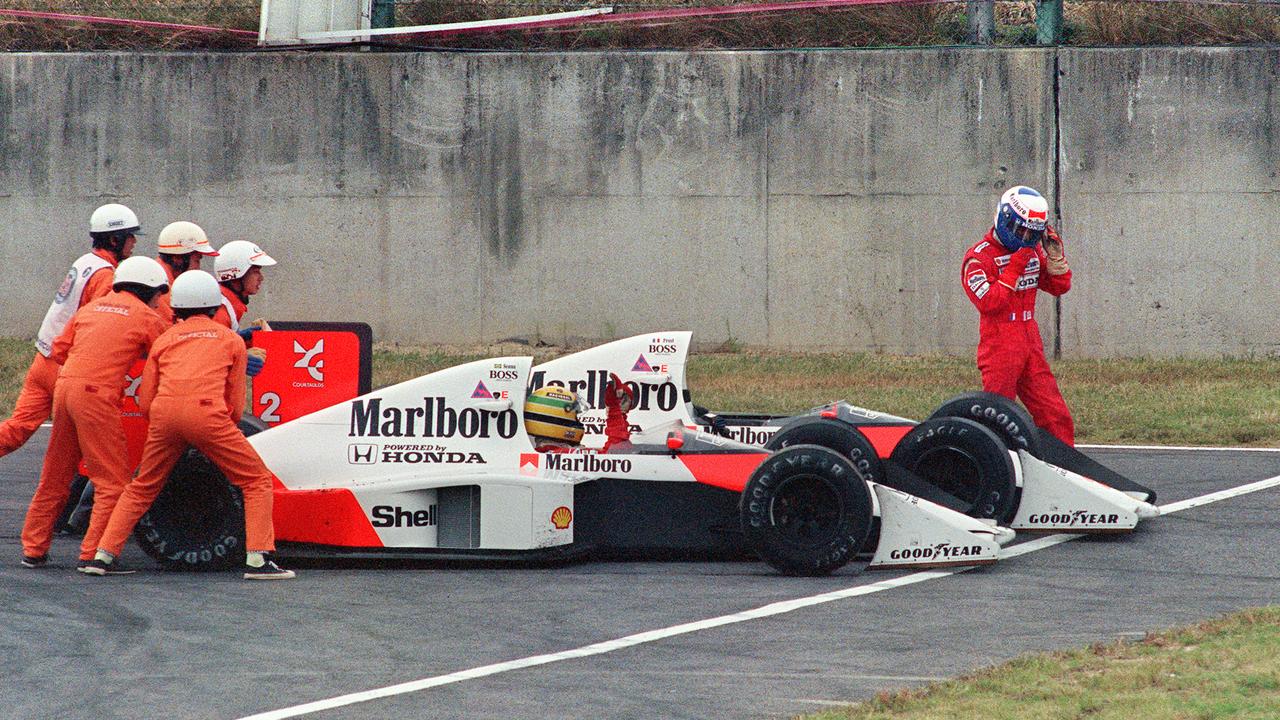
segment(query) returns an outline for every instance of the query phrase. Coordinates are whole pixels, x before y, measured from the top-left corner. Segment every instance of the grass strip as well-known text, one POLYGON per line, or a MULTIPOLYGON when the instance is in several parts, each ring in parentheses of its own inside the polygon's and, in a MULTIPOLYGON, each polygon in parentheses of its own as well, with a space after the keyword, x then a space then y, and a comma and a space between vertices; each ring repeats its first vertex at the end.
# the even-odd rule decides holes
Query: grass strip
MULTIPOLYGON (((1256 446, 1280 446, 1280 359, 1171 359, 1061 360, 1053 364, 1065 397, 1075 416, 1079 443, 1256 446)), ((692 353, 686 376, 695 402, 716 411, 795 413, 841 398, 864 407, 916 419, 925 418, 949 396, 980 388, 980 378, 971 358, 936 356, 911 357, 868 354, 811 354, 762 351, 692 353)), ((567 353, 564 348, 515 346, 412 348, 379 345, 374 351, 374 386, 380 387, 473 360, 502 355, 533 355, 536 364, 567 353)), ((9 414, 31 358, 32 345, 26 340, 0 339, 0 413, 9 414)))
POLYGON ((1092 720, 1172 720, 1280 718, 1280 607, 1248 610, 1187 627, 1147 635, 1144 639, 1098 643, 1083 649, 1031 655, 953 679, 917 689, 882 692, 875 699, 851 707, 803 716, 805 720, 918 720, 948 718, 1018 718, 1022 720, 1085 718, 1092 720))

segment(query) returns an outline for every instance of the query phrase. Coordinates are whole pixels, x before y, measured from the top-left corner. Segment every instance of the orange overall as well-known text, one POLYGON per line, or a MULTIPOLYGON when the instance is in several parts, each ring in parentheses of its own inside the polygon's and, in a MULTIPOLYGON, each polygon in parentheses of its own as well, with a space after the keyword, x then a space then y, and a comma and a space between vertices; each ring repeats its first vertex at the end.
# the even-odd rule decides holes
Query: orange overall
MULTIPOLYGON (((0 424, 0 457, 7 455, 23 445, 50 415, 52 410, 55 383, 58 375, 59 365, 38 351, 27 373, 10 417, 0 424)), ((111 291, 114 273, 111 268, 102 268, 90 276, 81 295, 79 308, 111 291)), ((93 254, 98 255, 114 267, 117 263, 114 256, 104 250, 95 250, 93 254)))
POLYGON ((240 325, 247 310, 247 304, 240 299, 237 295, 226 287, 222 285, 221 290, 224 300, 222 306, 218 308, 213 319, 222 325, 234 331, 241 330, 240 325), (234 316, 228 310, 228 305, 234 310, 234 316))
MULTIPOLYGON (((167 327, 173 325, 176 320, 174 313, 171 306, 171 293, 167 291, 158 296, 154 310, 164 321, 167 327)), ((168 282, 169 288, 172 288, 175 278, 175 274, 173 268, 166 262, 160 262, 161 265, 165 272, 168 282)))
POLYGON ((125 487, 97 548, 118 556, 138 520, 149 508, 162 489, 172 469, 188 446, 194 446, 214 463, 243 492, 247 551, 274 551, 272 511, 273 476, 236 425, 245 408, 247 351, 242 340, 233 332, 208 317, 196 315, 178 322, 156 341, 147 362, 139 392, 142 407, 149 420, 149 430, 137 476, 125 487))
POLYGON ((96 494, 93 510, 80 555, 82 560, 92 559, 99 538, 117 498, 131 475, 121 418, 123 376, 132 364, 145 354, 164 329, 163 321, 143 302, 128 292, 113 292, 80 308, 54 343, 50 360, 63 364, 55 388, 53 404, 53 427, 40 479, 25 520, 22 535, 24 554, 35 558, 46 554, 51 544, 54 525, 68 497, 70 488, 82 457, 96 494))

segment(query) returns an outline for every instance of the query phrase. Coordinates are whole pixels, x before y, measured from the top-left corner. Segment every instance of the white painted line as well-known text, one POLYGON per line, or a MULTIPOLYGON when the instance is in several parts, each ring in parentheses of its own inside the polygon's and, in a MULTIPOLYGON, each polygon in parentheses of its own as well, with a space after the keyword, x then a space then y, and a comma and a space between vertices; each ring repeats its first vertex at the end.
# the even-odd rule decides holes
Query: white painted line
POLYGON ((1166 515, 1188 509, 1205 505, 1222 500, 1232 498, 1270 488, 1280 486, 1280 475, 1271 478, 1205 495, 1160 506, 1161 515, 1166 515))
POLYGON ((1104 449, 1158 451, 1214 451, 1275 453, 1280 452, 1280 448, 1258 447, 1195 446, 1132 445, 1099 445, 1083 444, 1075 447, 1086 449, 1104 449))
MULTIPOLYGON (((281 720, 392 696, 400 695, 525 668, 608 653, 677 636, 714 628, 783 614, 804 608, 907 586, 966 572, 973 567, 958 567, 918 572, 904 576, 807 597, 778 602, 733 614, 648 631, 560 652, 540 655, 483 666, 457 672, 344 695, 244 717, 238 720, 281 720)), ((1280 475, 1249 484, 1161 506, 1161 514, 1166 515, 1274 487, 1280 486, 1280 475)), ((1055 534, 1001 549, 1001 560, 1028 554, 1079 538, 1081 534, 1055 534)))

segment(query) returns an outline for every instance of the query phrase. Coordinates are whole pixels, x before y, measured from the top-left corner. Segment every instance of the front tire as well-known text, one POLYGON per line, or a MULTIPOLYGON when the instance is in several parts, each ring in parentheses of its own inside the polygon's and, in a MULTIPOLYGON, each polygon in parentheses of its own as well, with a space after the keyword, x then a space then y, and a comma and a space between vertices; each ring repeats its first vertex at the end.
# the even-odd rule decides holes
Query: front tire
POLYGON ((865 543, 872 521, 872 502, 868 485, 851 462, 833 450, 813 445, 799 445, 786 448, 772 454, 754 471, 745 488, 740 503, 741 524, 747 542, 770 566, 787 575, 810 576, 826 575, 848 563, 865 543))
MULTIPOLYGON (((140 520, 134 532, 134 537, 145 552, 158 562, 172 569, 199 570, 221 570, 243 565, 245 559, 243 499, 241 493, 210 460, 193 448, 188 448, 171 472, 165 486, 148 511, 140 520)), ((257 418, 246 414, 237 425, 247 438, 267 427, 257 418)))
POLYGON ((1020 497, 1014 461, 1003 440, 994 432, 976 421, 954 417, 941 417, 928 420, 916 426, 901 439, 892 452, 890 459, 944 491, 959 499, 965 506, 960 511, 977 518, 992 518, 1003 524, 1008 524, 1016 514, 1020 497))

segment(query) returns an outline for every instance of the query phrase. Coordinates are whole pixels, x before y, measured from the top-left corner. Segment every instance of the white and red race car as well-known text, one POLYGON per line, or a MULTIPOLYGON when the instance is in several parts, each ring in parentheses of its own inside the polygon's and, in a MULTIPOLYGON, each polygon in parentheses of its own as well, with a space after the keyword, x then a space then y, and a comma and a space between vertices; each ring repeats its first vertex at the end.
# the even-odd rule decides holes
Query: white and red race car
MULTIPOLYGON (((458 366, 346 400, 254 434, 249 439, 278 478, 273 512, 280 555, 290 557, 556 561, 581 557, 743 557, 754 553, 785 574, 825 574, 846 565, 865 549, 874 568, 991 564, 1014 532, 867 479, 849 457, 816 445, 794 445, 773 451, 700 430, 672 412, 684 403, 684 363, 690 334, 677 333, 678 342, 650 351, 651 336, 611 344, 534 368, 530 357, 499 357, 458 366), (632 440, 602 452, 587 445, 578 452, 539 452, 525 430, 522 412, 527 391, 545 384, 572 386, 589 404, 598 405, 614 359, 642 346, 655 360, 649 368, 630 363, 623 374, 636 391, 632 440)), ((188 455, 134 535, 151 556, 169 565, 199 568, 233 565, 243 551, 239 494, 201 457, 188 455)), ((603 415, 593 409, 583 419, 590 430, 603 427, 603 415)))
MULTIPOLYGON (((839 403, 787 421, 761 416, 710 417, 694 408, 684 381, 690 332, 662 332, 620 340, 533 367, 529 357, 501 357, 462 365, 343 401, 252 435, 251 441, 279 480, 275 495, 275 524, 281 555, 297 557, 554 561, 582 557, 739 557, 754 553, 785 574, 825 574, 865 552, 873 569, 993 563, 1014 533, 1001 524, 1033 530, 1124 532, 1157 513, 1145 488, 1127 494, 1035 457, 1042 449, 1007 443, 987 426, 1033 425, 1004 407, 984 413, 986 423, 944 415, 918 424, 839 403), (526 393, 546 384, 573 388, 592 409, 580 416, 588 432, 582 453, 539 453, 524 430, 522 410, 526 393), (604 388, 613 372, 635 389, 631 442, 603 452, 604 388)), ((135 534, 146 551, 165 564, 195 568, 231 566, 243 550, 238 493, 197 455, 186 458, 135 534)))

